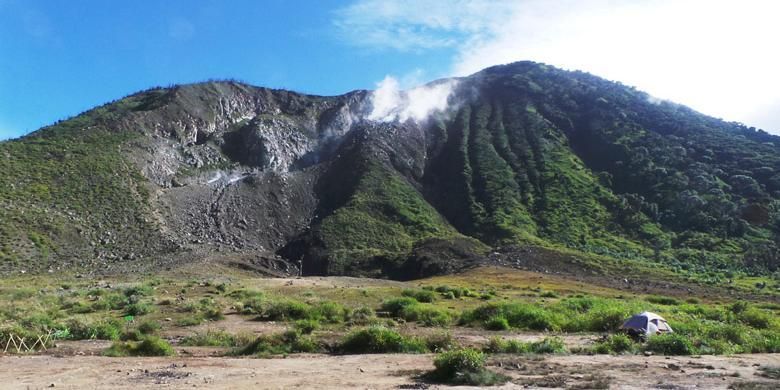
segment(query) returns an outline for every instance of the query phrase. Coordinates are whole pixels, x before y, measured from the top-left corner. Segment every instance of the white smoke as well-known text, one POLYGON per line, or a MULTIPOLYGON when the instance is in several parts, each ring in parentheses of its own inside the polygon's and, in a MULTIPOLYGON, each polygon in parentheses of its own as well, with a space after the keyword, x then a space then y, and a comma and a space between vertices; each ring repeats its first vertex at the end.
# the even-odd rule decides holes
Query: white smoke
POLYGON ((400 87, 398 80, 388 75, 377 85, 377 89, 371 95, 372 112, 368 115, 368 120, 383 121, 393 121, 398 120, 404 122, 411 119, 417 122, 423 121, 435 112, 441 112, 446 109, 449 100, 458 82, 454 80, 449 80, 431 85, 422 86, 403 91, 400 87))

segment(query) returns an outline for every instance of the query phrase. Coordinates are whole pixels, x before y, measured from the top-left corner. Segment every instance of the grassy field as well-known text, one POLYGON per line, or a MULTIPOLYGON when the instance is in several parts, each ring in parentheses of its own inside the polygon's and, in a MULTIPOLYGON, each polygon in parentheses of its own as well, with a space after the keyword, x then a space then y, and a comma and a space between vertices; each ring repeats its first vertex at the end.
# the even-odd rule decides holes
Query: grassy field
POLYGON ((11 334, 31 340, 42 334, 51 334, 50 346, 61 340, 100 339, 114 342, 103 354, 113 356, 174 354, 176 345, 218 347, 223 355, 273 356, 307 352, 339 354, 394 352, 403 353, 458 351, 464 344, 486 354, 577 354, 648 353, 678 355, 780 352, 780 305, 766 301, 714 301, 692 296, 684 298, 654 295, 638 295, 548 275, 498 268, 481 268, 461 274, 405 283, 381 280, 347 278, 268 279, 234 275, 217 278, 142 278, 138 280, 89 281, 70 277, 43 276, 0 280, 0 345, 5 346, 11 334), (642 344, 614 332, 629 315, 646 310, 656 312, 668 319, 676 334, 654 337, 642 344), (228 316, 237 317, 250 324, 274 323, 276 330, 261 332, 220 330, 218 325, 228 316), (588 342, 573 345, 564 341, 570 335, 591 335, 588 342), (520 341, 513 336, 530 332, 540 337, 534 341, 520 341), (477 341, 463 343, 465 333, 479 336, 477 341))

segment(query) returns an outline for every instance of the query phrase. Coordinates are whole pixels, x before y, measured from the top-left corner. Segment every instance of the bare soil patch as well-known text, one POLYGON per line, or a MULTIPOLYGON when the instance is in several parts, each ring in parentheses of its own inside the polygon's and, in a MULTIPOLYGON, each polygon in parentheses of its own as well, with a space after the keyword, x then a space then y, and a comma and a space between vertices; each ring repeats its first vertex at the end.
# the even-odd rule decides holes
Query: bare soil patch
MULTIPOLYGON (((370 388, 374 389, 429 388, 433 389, 445 387, 419 381, 420 374, 432 368, 433 355, 379 354, 339 356, 319 355, 295 355, 285 358, 270 359, 185 357, 165 358, 113 358, 93 356, 78 356, 68 357, 42 356, 0 357, 0 382, 3 388, 35 389, 50 387, 72 389, 135 389, 168 388, 172 389, 195 388, 221 389, 292 388, 370 388)), ((691 389, 695 388, 724 389, 742 384, 761 384, 767 388, 779 388, 780 382, 760 375, 759 367, 780 365, 780 354, 757 354, 755 355, 690 357, 583 355, 549 356, 523 356, 499 355, 490 359, 490 368, 510 376, 513 381, 497 388, 540 388, 691 389)))

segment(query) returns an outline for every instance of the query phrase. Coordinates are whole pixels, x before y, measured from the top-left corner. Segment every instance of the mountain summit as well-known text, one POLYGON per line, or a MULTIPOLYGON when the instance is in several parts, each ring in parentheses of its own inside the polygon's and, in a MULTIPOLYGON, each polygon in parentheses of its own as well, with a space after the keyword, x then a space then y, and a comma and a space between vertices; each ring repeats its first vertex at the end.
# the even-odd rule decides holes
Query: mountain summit
POLYGON ((272 274, 290 273, 381 276, 404 279, 449 272, 503 253, 528 248, 661 264, 676 270, 772 272, 778 268, 780 232, 780 138, 756 129, 707 117, 683 106, 654 99, 646 93, 581 72, 568 72, 531 61, 492 67, 465 78, 441 80, 411 91, 356 91, 333 97, 313 96, 226 81, 150 89, 94 109, 19 139, 0 143, 0 270, 8 272, 68 269, 107 272, 156 269, 203 261, 219 261, 272 274))

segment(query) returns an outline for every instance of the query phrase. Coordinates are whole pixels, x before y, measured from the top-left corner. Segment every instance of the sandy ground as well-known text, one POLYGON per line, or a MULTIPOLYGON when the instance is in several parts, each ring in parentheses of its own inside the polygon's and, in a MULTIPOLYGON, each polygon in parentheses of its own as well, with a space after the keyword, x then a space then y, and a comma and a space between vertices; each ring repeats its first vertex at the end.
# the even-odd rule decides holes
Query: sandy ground
MULTIPOLYGON (((39 389, 51 387, 65 389, 136 389, 159 388, 175 389, 194 388, 220 389, 347 388, 369 389, 414 388, 443 388, 441 386, 424 383, 417 378, 422 372, 432 369, 432 355, 355 355, 349 356, 303 355, 275 359, 229 358, 111 358, 95 356, 0 356, 0 389, 39 389)), ((780 354, 758 354, 728 357, 704 356, 700 357, 626 356, 585 356, 577 355, 538 357, 498 356, 490 361, 491 369, 513 377, 512 381, 498 388, 592 388, 597 385, 618 389, 724 389, 736 382, 763 382, 766 388, 780 388, 780 382, 758 376, 758 368, 763 365, 780 366, 780 354)))

